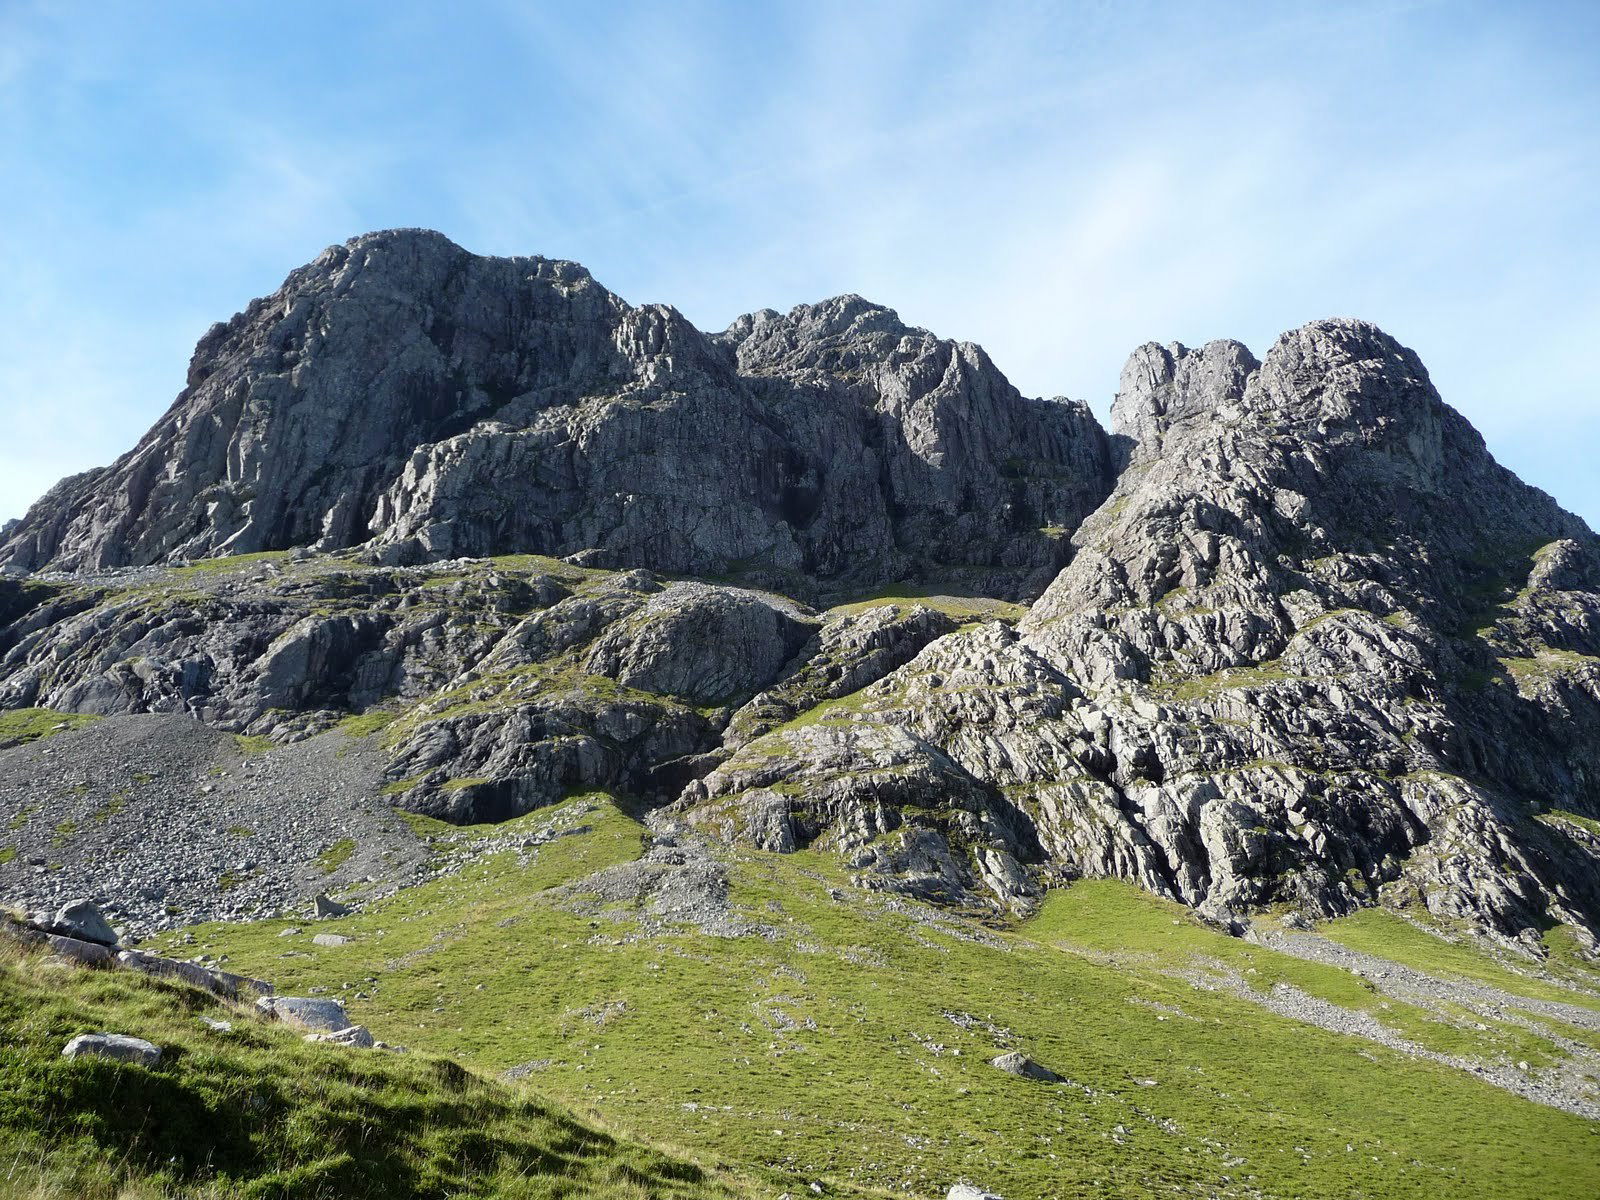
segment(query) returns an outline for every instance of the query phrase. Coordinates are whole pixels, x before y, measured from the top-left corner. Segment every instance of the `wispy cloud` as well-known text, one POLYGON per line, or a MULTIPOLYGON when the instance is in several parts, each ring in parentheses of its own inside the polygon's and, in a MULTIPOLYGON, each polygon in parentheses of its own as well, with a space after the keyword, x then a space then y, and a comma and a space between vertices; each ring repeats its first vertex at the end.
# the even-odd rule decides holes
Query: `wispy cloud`
POLYGON ((1584 338, 1600 308, 1600 257, 1585 209, 1600 183, 1600 155, 1589 127, 1600 102, 1600 70, 1580 45, 1600 24, 1579 7, 1511 10, 1453 4, 1235 5, 856 3, 617 5, 596 16, 568 6, 479 5, 465 17, 416 2, 330 14, 304 0, 240 29, 199 3, 89 29, 46 3, 11 10, 0 51, 0 171, 17 183, 0 202, 0 266, 29 290, 0 293, 0 417, 22 432, 0 451, 0 511, 18 509, 52 472, 80 469, 127 445, 177 389, 189 340, 331 241, 379 225, 433 224, 474 249, 577 257, 629 299, 670 301, 710 328, 744 311, 858 290, 945 334, 981 341, 1026 392, 1085 397, 1104 410, 1125 354, 1141 341, 1239 336, 1260 350, 1281 329, 1333 312, 1371 316, 1420 349, 1444 391, 1521 470, 1593 518, 1600 518, 1594 475, 1540 433, 1598 410, 1584 338), (95 133, 97 116, 154 131, 131 155, 95 133), (95 437, 59 438, 41 413, 61 413, 95 437), (309 45, 293 31, 308 20, 324 31, 309 45))

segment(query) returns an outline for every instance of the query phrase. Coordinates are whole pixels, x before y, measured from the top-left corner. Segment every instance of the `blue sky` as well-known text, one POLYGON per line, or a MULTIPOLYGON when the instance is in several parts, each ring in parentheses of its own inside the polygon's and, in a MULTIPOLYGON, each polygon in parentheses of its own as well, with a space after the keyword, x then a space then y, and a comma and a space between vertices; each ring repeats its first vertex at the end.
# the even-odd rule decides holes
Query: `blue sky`
POLYGON ((942 334, 981 342, 1024 392, 1085 398, 1104 416, 1124 357, 1140 342, 1238 337, 1261 354, 1280 331, 1329 314, 1372 318, 1421 353, 1443 395, 1476 423, 1499 458, 1600 527, 1600 234, 1600 4, 896 3, 318 3, 101 5, 0 0, 0 518, 17 514, 60 475, 109 461, 130 446, 178 392, 195 338, 331 243, 375 227, 429 225, 476 251, 576 258, 629 301, 669 301, 704 328, 721 328, 739 313, 857 291, 942 334))

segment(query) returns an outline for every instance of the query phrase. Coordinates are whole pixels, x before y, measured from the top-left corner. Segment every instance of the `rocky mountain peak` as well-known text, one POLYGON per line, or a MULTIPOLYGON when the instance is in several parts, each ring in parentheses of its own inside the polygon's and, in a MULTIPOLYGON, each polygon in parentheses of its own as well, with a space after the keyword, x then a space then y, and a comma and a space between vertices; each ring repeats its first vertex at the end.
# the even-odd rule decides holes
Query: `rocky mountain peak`
POLYGON ((113 466, 61 483, 0 545, 0 559, 22 569, 104 567, 307 546, 327 551, 362 546, 389 562, 423 561, 464 554, 549 553, 685 573, 744 575, 808 589, 823 580, 851 587, 919 576, 957 564, 1003 595, 1037 591, 1062 562, 1064 540, 1111 486, 1106 437, 1087 410, 1024 399, 976 348, 942 341, 855 295, 744 319, 713 340, 667 305, 630 306, 569 261, 475 256, 430 230, 397 230, 365 235, 330 249, 199 341, 183 392, 141 443, 113 466))
POLYGON ((1109 438, 1082 405, 1022 397, 978 346, 939 338, 856 296, 747 316, 709 337, 667 305, 629 306, 572 263, 474 256, 434 233, 395 230, 335 247, 201 341, 186 389, 141 443, 112 466, 61 482, 0 546, 12 569, 104 567, 303 547, 311 557, 173 597, 63 585, 0 587, 0 703, 92 713, 187 712, 228 729, 299 740, 376 705, 395 709, 383 777, 401 804, 459 820, 499 819, 598 786, 674 807, 697 827, 780 852, 818 843, 841 852, 860 884, 963 904, 1025 908, 1054 882, 1114 874, 1231 922, 1273 903, 1327 916, 1388 897, 1522 940, 1562 922, 1587 946, 1600 928, 1600 847, 1582 833, 1600 814, 1600 548, 1584 523, 1498 465, 1471 426, 1439 397, 1417 355, 1371 324, 1338 318, 1284 333, 1259 361, 1238 341, 1140 346, 1124 368, 1109 438), (943 597, 827 609, 842 592, 943 597), (662 584, 644 569, 720 582, 662 584), (998 601, 1038 596, 1025 615, 998 601))

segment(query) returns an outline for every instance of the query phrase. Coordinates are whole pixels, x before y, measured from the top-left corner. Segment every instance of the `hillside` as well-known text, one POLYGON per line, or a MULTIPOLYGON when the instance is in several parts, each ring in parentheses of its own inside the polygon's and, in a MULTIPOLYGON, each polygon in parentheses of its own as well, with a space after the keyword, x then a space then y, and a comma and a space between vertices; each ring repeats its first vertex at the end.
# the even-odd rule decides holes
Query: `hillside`
MULTIPOLYGON (((239 1059, 239 1073, 323 1071, 342 1054, 369 1062, 373 1130, 404 1086, 441 1104, 426 1136, 358 1169, 398 1195, 547 1195, 512 1169, 569 1109, 606 1127, 574 1161, 576 1195, 942 1194, 963 1181, 1013 1200, 1073 1195, 1587 1197, 1600 1189, 1600 539, 1498 463, 1409 349, 1372 324, 1341 317, 1287 331, 1259 358, 1238 342, 1136 348, 1105 431, 1081 403, 1020 396, 978 346, 939 338, 856 296, 749 316, 708 335, 665 306, 632 307, 571 262, 477 257, 426 231, 389 231, 336 246, 202 339, 179 397, 138 446, 109 467, 63 481, 0 541, 0 897, 32 912, 90 898, 142 947, 346 1000, 353 1019, 424 1058, 315 1046, 239 1059), (446 1170, 426 1157, 477 1117, 437 1094, 431 1070, 493 1110, 494 1155, 446 1170), (1055 1078, 1018 1077, 990 1062, 1014 1051, 1055 1078)), ((111 1019, 193 1044, 171 1013, 196 998, 110 973, 56 972, 27 957, 7 965, 8 1024, 38 1067, 54 1040, 111 1019), (64 997, 49 1024, 28 1024, 54 978, 64 997)), ((304 1144, 253 1128, 226 1168, 166 1166, 148 1128, 98 1166, 88 1145, 42 1164, 119 1185, 269 1195, 275 1173, 313 1170, 304 1144)), ((187 1051, 171 1067, 93 1066, 132 1086, 186 1089, 187 1051)), ((34 1152, 55 1134, 13 1112, 0 1125, 34 1152)), ((341 1121, 285 1096, 284 1123, 341 1121)))

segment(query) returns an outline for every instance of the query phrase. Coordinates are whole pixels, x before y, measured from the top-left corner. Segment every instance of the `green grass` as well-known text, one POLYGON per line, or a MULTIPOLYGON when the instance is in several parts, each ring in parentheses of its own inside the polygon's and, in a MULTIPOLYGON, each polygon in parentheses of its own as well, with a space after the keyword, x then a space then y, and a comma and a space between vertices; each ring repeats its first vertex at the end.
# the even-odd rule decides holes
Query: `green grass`
MULTIPOLYGON (((1461 1072, 1279 1018, 1244 999, 1172 977, 1174 968, 1221 961, 1264 988, 1279 980, 1379 1017, 1439 1049, 1535 1052, 1542 1039, 1515 1029, 1464 1030, 1380 997, 1352 973, 1284 957, 1210 931, 1182 910, 1119 884, 1078 884, 1055 895, 1023 928, 982 934, 912 904, 890 908, 848 885, 830 854, 736 855, 731 896, 739 912, 774 929, 774 937, 715 938, 682 926, 653 931, 631 904, 579 904, 585 876, 638 855, 643 829, 609 804, 585 814, 566 806, 526 815, 512 827, 584 823, 592 831, 546 843, 524 864, 514 852, 480 858, 463 871, 376 903, 339 923, 355 941, 334 951, 277 938, 285 922, 195 928, 199 946, 290 991, 328 986, 381 1037, 448 1055, 487 1071, 540 1060, 539 1089, 622 1130, 665 1140, 797 1195, 815 1178, 832 1191, 871 1187, 928 1197, 967 1177, 1013 1200, 1066 1196, 1494 1197, 1579 1200, 1600 1193, 1600 1125, 1523 1101, 1461 1072), (999 1074, 986 1059, 1017 1047, 1076 1082, 1050 1088, 999 1074)), ((428 837, 477 837, 425 825, 428 837)))
POLYGON ((130 973, 52 968, 39 956, 0 943, 0 1194, 121 1200, 176 1196, 247 1200, 422 1197, 611 1198, 630 1200, 751 1195, 744 1187, 680 1158, 619 1139, 526 1091, 485 1081, 449 1061, 421 1053, 363 1052, 307 1045, 295 1033, 214 1001, 203 993, 130 973), (131 1032, 163 1047, 164 1059, 152 1069, 94 1059, 65 1060, 60 1048, 78 1032, 131 1032), (214 1033, 200 1022, 201 1015, 232 1021, 232 1033, 214 1033))
POLYGON ((384 709, 374 709, 348 717, 339 722, 336 728, 351 738, 362 738, 380 732, 400 716, 399 711, 384 709))
POLYGON ((52 736, 99 719, 95 714, 69 713, 39 708, 26 708, 0 711, 0 749, 24 744, 52 736))
POLYGON ((260 735, 243 735, 235 734, 234 739, 240 752, 245 755, 254 755, 266 753, 276 748, 276 744, 270 738, 260 735))
POLYGON ((345 838, 333 843, 318 856, 317 863, 324 874, 332 874, 341 868, 351 857, 357 848, 354 839, 345 838))
POLYGON ((1564 823, 1586 832, 1596 837, 1600 837, 1600 821, 1563 810, 1553 809, 1547 814, 1543 815, 1539 819, 1548 823, 1560 824, 1564 823))
POLYGON ((1152 689, 1178 702, 1192 702, 1205 699, 1225 690, 1263 687, 1278 683, 1294 681, 1302 678, 1269 664, 1231 668, 1208 675, 1178 679, 1162 685, 1152 685, 1152 689))
POLYGON ((837 605, 829 610, 830 614, 856 615, 876 608, 921 606, 939 611, 958 620, 995 619, 1011 622, 1018 620, 1028 612, 1026 605, 992 598, 943 594, 934 588, 908 584, 898 584, 853 602, 837 605))
MULTIPOLYGON (((1380 909, 1366 909, 1319 927, 1320 933, 1354 950, 1385 957, 1434 975, 1474 980, 1520 996, 1572 1004, 1600 1011, 1600 998, 1589 992, 1576 991, 1535 973, 1535 964, 1527 961, 1513 965, 1458 933, 1454 941, 1425 931, 1393 913, 1380 909)), ((1600 968, 1589 967, 1588 986, 1600 986, 1600 968)))
POLYGON ((243 554, 222 556, 194 561, 183 567, 174 568, 170 574, 176 579, 203 577, 226 573, 244 573, 264 564, 285 561, 288 557, 289 551, 263 551, 243 554))

